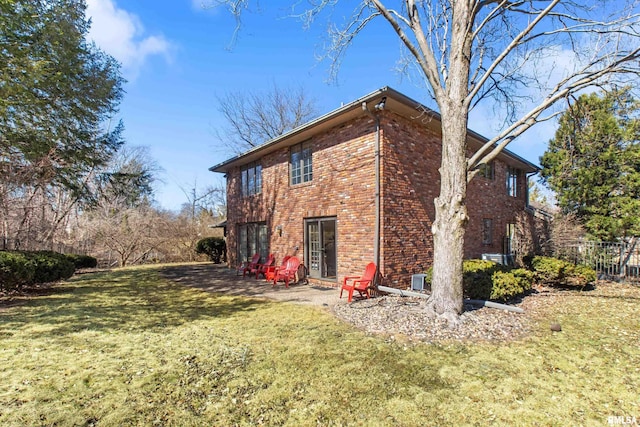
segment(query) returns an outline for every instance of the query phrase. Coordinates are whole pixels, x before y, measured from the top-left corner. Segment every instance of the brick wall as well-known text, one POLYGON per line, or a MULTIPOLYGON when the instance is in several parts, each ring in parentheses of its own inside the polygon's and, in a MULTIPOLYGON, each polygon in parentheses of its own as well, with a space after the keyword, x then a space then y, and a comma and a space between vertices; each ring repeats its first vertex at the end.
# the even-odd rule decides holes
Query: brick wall
POLYGON ((313 147, 313 181, 292 186, 289 182, 289 149, 282 149, 262 157, 263 194, 242 198, 241 193, 239 167, 229 172, 227 189, 228 199, 228 249, 231 266, 237 265, 237 225, 248 222, 266 222, 270 233, 270 251, 275 254, 277 263, 286 255, 295 255, 304 262, 304 219, 336 217, 337 237, 337 273, 339 282, 345 275, 360 274, 367 262, 373 261, 375 171, 374 158, 375 125, 373 120, 363 117, 315 136, 311 140, 313 147), (275 230, 282 225, 282 236, 275 230))
MULTIPOLYGON (((433 259, 433 243, 431 229, 435 216, 434 198, 439 194, 440 181, 439 176, 441 149, 439 132, 386 110, 382 115, 383 165, 383 221, 382 238, 384 243, 381 266, 387 286, 403 288, 409 286, 412 274, 422 273, 431 266, 433 259)), ((516 213, 524 211, 526 200, 526 177, 522 171, 519 176, 517 198, 507 195, 506 183, 507 165, 496 159, 494 180, 477 176, 470 182, 467 193, 467 202, 469 221, 465 238, 465 258, 479 258, 484 253, 502 253, 507 224, 516 222, 516 213), (493 238, 491 244, 482 244, 482 224, 484 217, 493 221, 493 238)))
POLYGON ((406 287, 413 273, 423 273, 431 264, 433 256, 433 245, 431 229, 435 213, 433 200, 439 193, 440 138, 434 133, 429 131, 422 126, 389 112, 384 112, 381 116, 381 122, 383 146, 382 177, 383 196, 382 207, 382 242, 381 271, 385 279, 385 285, 393 287, 406 287))
POLYGON ((482 253, 503 253, 503 245, 507 229, 507 224, 516 224, 518 214, 524 211, 526 204, 526 177, 523 171, 519 171, 517 197, 512 197, 507 194, 506 182, 507 178, 507 165, 499 161, 494 162, 495 171, 493 180, 476 175, 468 186, 467 201, 469 220, 465 237, 465 258, 480 258, 482 253), (482 222, 484 218, 492 219, 493 225, 493 236, 491 244, 483 244, 482 235, 482 222))

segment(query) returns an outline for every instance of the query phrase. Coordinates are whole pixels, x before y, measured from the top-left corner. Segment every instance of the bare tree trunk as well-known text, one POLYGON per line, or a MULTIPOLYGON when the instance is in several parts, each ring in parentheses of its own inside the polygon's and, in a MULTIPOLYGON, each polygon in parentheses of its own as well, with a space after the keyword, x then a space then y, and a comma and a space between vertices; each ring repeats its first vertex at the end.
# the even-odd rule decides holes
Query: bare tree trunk
POLYGON ((467 2, 456 2, 453 8, 449 76, 445 75, 445 90, 440 92, 437 98, 441 113, 442 145, 442 152, 440 172, 441 182, 440 195, 434 200, 436 217, 432 227, 432 232, 434 239, 434 256, 432 286, 432 295, 429 301, 429 306, 452 325, 457 323, 463 310, 463 273, 464 239, 468 218, 466 205, 467 177, 466 147, 468 119, 468 107, 466 101, 469 91, 468 86, 472 39, 467 24, 471 19, 471 8, 467 2))
POLYGON ((463 309, 463 276, 462 272, 464 249, 464 236, 468 218, 466 204, 467 177, 466 168, 465 143, 460 143, 466 139, 466 115, 461 111, 452 111, 443 115, 442 125, 443 135, 443 148, 440 172, 441 180, 440 195, 434 200, 436 213, 436 218, 432 227, 434 242, 434 256, 432 286, 432 295, 430 301, 430 306, 437 314, 442 316, 452 323, 456 322, 463 309))

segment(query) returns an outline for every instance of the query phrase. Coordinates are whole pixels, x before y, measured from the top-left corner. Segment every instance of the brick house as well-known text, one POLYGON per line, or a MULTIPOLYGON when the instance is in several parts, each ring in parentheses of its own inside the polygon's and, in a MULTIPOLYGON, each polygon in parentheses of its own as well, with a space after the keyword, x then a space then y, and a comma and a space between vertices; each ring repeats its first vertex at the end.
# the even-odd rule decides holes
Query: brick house
MULTIPOLYGON (((386 286, 405 287, 410 284, 412 274, 424 272, 433 262, 433 246, 431 227, 435 213, 433 201, 439 192, 440 140, 440 121, 439 115, 393 89, 385 87, 339 108, 262 145, 210 168, 212 172, 225 173, 227 180, 227 242, 229 263, 234 266, 259 251, 265 258, 268 253, 275 253, 277 263, 286 255, 297 255, 308 269, 310 280, 329 286, 337 286, 344 276, 360 274, 368 262, 377 261, 386 286)), ((516 218, 528 212, 527 178, 539 170, 535 165, 506 150, 490 163, 469 183, 467 203, 470 218, 465 239, 465 258, 477 258, 486 253, 505 253, 516 229, 516 218)), ((468 144, 469 150, 477 149, 486 139, 470 130, 468 144)))

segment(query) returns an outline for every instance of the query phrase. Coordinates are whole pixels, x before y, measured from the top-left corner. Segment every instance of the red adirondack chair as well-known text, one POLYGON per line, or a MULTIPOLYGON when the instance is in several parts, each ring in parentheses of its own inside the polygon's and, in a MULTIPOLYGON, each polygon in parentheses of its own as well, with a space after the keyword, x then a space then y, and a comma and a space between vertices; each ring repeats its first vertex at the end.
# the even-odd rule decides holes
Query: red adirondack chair
POLYGON ((262 264, 257 264, 255 268, 250 270, 250 274, 255 274, 257 280, 258 279, 260 274, 266 277, 266 273, 269 267, 271 267, 275 260, 275 258, 273 254, 269 254, 266 261, 262 264))
POLYGON ((340 299, 344 290, 348 291, 348 302, 352 301, 354 291, 358 291, 361 297, 370 298, 369 287, 372 283, 377 270, 375 263, 371 262, 366 266, 364 274, 361 276, 348 276, 344 278, 340 293, 340 299))
POLYGON ((274 278, 277 271, 286 267, 286 265, 287 261, 292 257, 287 255, 283 258, 282 263, 280 266, 275 266, 273 265, 267 268, 267 270, 265 273, 265 278, 267 282, 271 282, 274 278))
POLYGON ((292 257, 287 260, 284 268, 278 269, 275 273, 272 286, 276 285, 278 281, 284 281, 286 287, 288 288, 289 282, 292 279, 294 279, 298 271, 300 264, 300 260, 296 257, 292 257))
POLYGON ((247 272, 251 272, 252 269, 255 269, 260 259, 260 253, 255 253, 250 262, 244 262, 237 268, 238 274, 241 270, 243 274, 243 278, 244 278, 247 272))

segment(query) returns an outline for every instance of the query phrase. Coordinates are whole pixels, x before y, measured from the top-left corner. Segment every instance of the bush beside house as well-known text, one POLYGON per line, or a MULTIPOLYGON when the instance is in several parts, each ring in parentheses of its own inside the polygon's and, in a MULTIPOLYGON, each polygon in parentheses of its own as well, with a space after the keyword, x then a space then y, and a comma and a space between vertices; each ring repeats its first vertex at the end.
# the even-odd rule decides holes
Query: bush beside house
POLYGON ((559 287, 584 287, 596 280, 597 276, 595 271, 591 268, 587 266, 578 264, 578 266, 567 261, 555 258, 542 256, 536 256, 526 261, 530 269, 534 272, 536 282, 559 287))
POLYGON ((82 255, 66 255, 50 251, 0 251, 0 291, 6 291, 16 289, 26 285, 51 282, 67 279, 72 276, 77 268, 88 268, 95 267, 97 263, 95 258, 82 255))
MULTIPOLYGON (((596 280, 596 272, 591 268, 584 265, 575 265, 555 258, 536 256, 527 260, 527 268, 514 268, 496 263, 492 261, 472 259, 463 261, 463 291, 466 298, 473 299, 503 301, 507 301, 523 294, 530 290, 535 283, 558 287, 578 287, 582 288, 596 280)), ((432 275, 431 267, 426 274, 425 282, 430 284, 432 275)))

